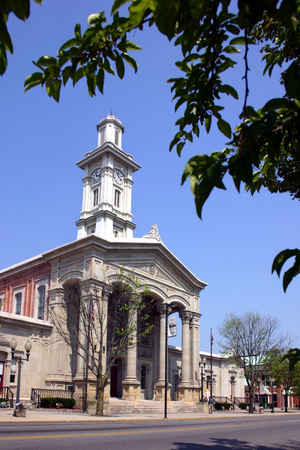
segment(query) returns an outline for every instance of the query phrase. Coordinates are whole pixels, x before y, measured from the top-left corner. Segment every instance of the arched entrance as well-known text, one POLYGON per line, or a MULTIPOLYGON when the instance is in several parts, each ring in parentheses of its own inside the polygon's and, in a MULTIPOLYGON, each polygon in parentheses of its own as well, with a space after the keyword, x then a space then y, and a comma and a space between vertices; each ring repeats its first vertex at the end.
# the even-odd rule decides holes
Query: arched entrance
POLYGON ((110 395, 111 397, 122 398, 122 377, 123 379, 122 372, 123 366, 122 361, 121 359, 117 359, 111 367, 110 374, 110 395))

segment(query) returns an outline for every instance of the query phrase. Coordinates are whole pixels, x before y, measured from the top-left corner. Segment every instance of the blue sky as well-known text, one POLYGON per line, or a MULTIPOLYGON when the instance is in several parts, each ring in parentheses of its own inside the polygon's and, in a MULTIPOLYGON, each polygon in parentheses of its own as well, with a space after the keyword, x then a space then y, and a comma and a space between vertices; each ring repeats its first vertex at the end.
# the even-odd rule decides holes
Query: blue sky
MULTIPOLYGON (((227 179, 228 190, 215 192, 204 207, 203 222, 197 217, 188 184, 180 186, 181 175, 185 164, 192 155, 222 149, 226 141, 214 126, 208 137, 203 130, 199 140, 188 146, 180 159, 175 152, 168 153, 168 145, 175 131, 175 116, 167 79, 177 73, 174 64, 178 52, 154 30, 134 34, 133 38, 143 47, 143 51, 134 53, 140 66, 136 76, 129 67, 125 79, 107 78, 104 95, 89 98, 84 80, 74 90, 71 86, 63 90, 59 105, 49 98, 39 87, 24 94, 23 83, 26 76, 35 70, 31 61, 42 55, 55 55, 59 46, 72 35, 75 23, 80 22, 85 27, 88 15, 111 5, 111 1, 78 0, 74 3, 51 0, 41 6, 33 4, 31 18, 25 23, 13 18, 8 21, 15 48, 14 56, 9 57, 9 69, 0 80, 1 115, 0 127, 2 164, 0 181, 1 205, 0 235, 1 239, 0 268, 4 267, 76 239, 75 222, 78 218, 81 206, 81 170, 74 165, 89 150, 97 146, 96 123, 109 112, 116 114, 125 124, 124 149, 133 154, 142 168, 135 176, 133 203, 134 219, 137 225, 135 236, 142 236, 157 222, 163 242, 193 273, 209 284, 201 295, 201 350, 209 350, 209 329, 214 329, 215 339, 214 351, 218 351, 218 328, 228 313, 260 312, 278 318, 282 332, 291 335, 294 345, 300 346, 299 317, 299 305, 300 277, 292 283, 285 295, 282 291, 281 282, 270 271, 273 258, 281 249, 299 247, 299 204, 287 195, 271 195, 264 191, 254 197, 244 192, 238 194, 227 179)), ((250 51, 250 104, 261 106, 269 97, 280 95, 277 73, 272 79, 262 77, 258 56, 250 51)), ((227 120, 237 117, 242 105, 242 96, 239 102, 224 99, 227 120)), ((242 94, 242 69, 230 73, 229 80, 237 84, 242 94)), ((179 339, 171 339, 170 343, 179 345, 179 339)))

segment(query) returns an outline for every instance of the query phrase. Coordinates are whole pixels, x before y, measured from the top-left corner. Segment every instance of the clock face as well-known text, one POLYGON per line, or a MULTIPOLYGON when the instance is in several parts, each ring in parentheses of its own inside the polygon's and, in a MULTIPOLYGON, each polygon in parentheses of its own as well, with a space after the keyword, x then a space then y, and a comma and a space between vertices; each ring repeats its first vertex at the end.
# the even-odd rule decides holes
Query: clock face
POLYGON ((120 184, 123 182, 124 177, 123 172, 119 169, 114 169, 114 171, 113 176, 115 181, 120 184))
POLYGON ((96 168, 91 174, 91 176, 93 179, 93 183, 97 183, 100 180, 101 176, 101 170, 100 168, 96 168))

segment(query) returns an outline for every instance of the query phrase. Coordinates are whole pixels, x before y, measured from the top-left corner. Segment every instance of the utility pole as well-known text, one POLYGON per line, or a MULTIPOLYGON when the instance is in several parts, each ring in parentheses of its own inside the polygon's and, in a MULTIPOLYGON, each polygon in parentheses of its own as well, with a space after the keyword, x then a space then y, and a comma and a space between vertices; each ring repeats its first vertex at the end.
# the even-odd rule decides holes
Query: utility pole
POLYGON ((214 339, 213 341, 212 327, 210 330, 210 376, 210 397, 212 400, 213 396, 213 377, 212 360, 212 351, 214 339))

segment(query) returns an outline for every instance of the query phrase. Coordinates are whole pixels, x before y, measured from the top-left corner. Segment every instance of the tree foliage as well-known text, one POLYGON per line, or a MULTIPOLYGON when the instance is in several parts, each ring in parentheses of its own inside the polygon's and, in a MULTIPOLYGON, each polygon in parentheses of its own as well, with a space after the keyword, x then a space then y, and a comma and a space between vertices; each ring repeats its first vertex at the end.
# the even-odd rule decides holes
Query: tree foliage
POLYGON ((266 356, 264 364, 266 372, 274 379, 274 384, 279 387, 284 389, 285 395, 285 409, 287 412, 288 402, 288 395, 291 394, 298 397, 300 393, 300 349, 296 348, 292 348, 287 351, 279 350, 281 349, 273 348, 266 356))
MULTIPOLYGON (((6 70, 7 66, 7 52, 13 53, 13 43, 9 32, 7 26, 7 22, 9 18, 9 15, 13 13, 15 16, 24 21, 28 19, 30 15, 30 0, 1 0, 0 5, 0 75, 3 75, 6 70)), ((41 4, 43 0, 33 0, 37 3, 41 4)))
MULTIPOLYGON (((177 130, 170 144, 169 150, 175 149, 180 157, 186 143, 199 139, 200 133, 210 133, 213 122, 227 140, 225 148, 211 153, 199 154, 189 160, 183 172, 182 183, 189 179, 198 215, 202 217, 203 206, 214 189, 226 189, 224 178, 229 174, 238 192, 242 186, 252 194, 264 187, 272 193, 288 193, 296 200, 300 200, 300 89, 299 85, 300 69, 300 0, 268 0, 238 1, 237 6, 233 0, 114 0, 112 7, 112 20, 107 24, 104 12, 90 16, 88 29, 82 34, 80 25, 75 25, 74 36, 60 47, 56 57, 43 56, 34 63, 39 69, 25 80, 25 91, 37 85, 44 86, 48 95, 58 101, 62 86, 71 81, 75 86, 81 78, 86 78, 89 95, 95 95, 97 90, 103 93, 105 74, 124 78, 126 63, 137 70, 136 62, 128 52, 140 48, 127 37, 134 30, 143 30, 144 26, 155 27, 181 51, 181 58, 174 62, 181 74, 169 80, 176 111, 181 115, 176 122, 177 130), (248 50, 254 46, 259 47, 262 54, 262 69, 265 75, 271 77, 275 68, 280 71, 280 82, 284 91, 282 96, 270 99, 256 109, 248 103, 250 88, 248 78, 249 69, 248 50), (236 55, 243 48, 244 77, 244 91, 242 100, 238 97, 239 85, 227 84, 228 74, 237 64, 236 55), (222 102, 225 95, 241 102, 240 113, 233 123, 229 123, 222 102), (119 9, 129 3, 127 16, 120 16, 119 9)), ((300 273, 300 249, 277 255, 274 261, 272 270, 280 274, 281 267, 290 257, 295 257, 292 267, 284 274, 283 287, 285 291, 291 280, 300 273)))
POLYGON ((281 339, 278 335, 278 324, 276 320, 267 316, 262 316, 256 313, 248 313, 241 317, 231 314, 224 322, 220 329, 220 334, 223 338, 222 347, 224 353, 230 355, 235 362, 243 368, 250 396, 250 412, 253 412, 253 403, 254 397, 264 370, 265 358, 273 348, 280 347, 281 339))

